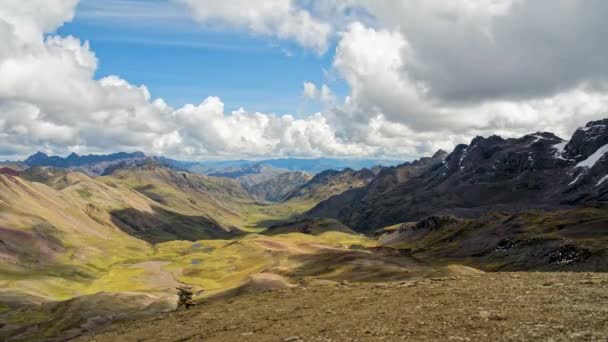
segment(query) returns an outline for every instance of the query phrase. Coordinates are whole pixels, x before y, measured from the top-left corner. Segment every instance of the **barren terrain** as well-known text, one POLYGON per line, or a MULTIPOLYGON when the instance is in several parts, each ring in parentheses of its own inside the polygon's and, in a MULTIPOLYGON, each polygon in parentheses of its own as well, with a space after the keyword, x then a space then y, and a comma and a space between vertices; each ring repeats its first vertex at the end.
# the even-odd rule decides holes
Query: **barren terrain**
POLYGON ((111 341, 390 341, 532 341, 608 341, 608 275, 595 273, 483 273, 460 266, 452 266, 440 270, 423 279, 401 282, 372 284, 368 283, 316 283, 294 288, 206 301, 191 310, 166 313, 142 320, 118 322, 95 335, 84 336, 76 341, 98 342, 111 341))

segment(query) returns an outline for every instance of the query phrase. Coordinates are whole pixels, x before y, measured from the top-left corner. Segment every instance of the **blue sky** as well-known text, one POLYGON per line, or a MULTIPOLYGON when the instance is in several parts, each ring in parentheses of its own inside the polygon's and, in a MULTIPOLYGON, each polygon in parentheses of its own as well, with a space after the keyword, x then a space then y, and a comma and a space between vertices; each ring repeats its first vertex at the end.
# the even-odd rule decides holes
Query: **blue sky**
POLYGON ((197 104, 209 96, 220 96, 228 112, 243 107, 249 111, 305 116, 320 109, 319 104, 302 98, 302 84, 307 81, 317 84, 328 84, 337 95, 346 94, 346 86, 334 76, 331 68, 335 45, 322 55, 291 42, 253 35, 237 30, 220 30, 203 27, 192 19, 183 7, 164 1, 83 0, 78 6, 75 19, 61 27, 57 32, 62 35, 72 35, 89 42, 99 61, 96 77, 100 78, 109 75, 118 75, 134 84, 145 84, 155 98, 160 97, 166 100, 171 106, 178 107, 188 103, 197 104), (134 7, 125 9, 127 3, 134 7))

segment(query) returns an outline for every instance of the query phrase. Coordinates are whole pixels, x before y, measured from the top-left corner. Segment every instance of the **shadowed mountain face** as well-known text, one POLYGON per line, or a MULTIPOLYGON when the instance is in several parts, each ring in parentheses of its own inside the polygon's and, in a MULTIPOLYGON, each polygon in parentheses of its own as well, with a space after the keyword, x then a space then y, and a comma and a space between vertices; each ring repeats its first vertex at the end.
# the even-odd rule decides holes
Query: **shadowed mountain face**
POLYGON ((515 139, 506 139, 496 136, 487 138, 477 137, 468 145, 459 145, 448 156, 438 155, 433 158, 382 170, 367 187, 347 191, 319 204, 309 212, 309 216, 335 218, 359 231, 369 233, 377 229, 402 222, 416 221, 435 213, 449 213, 464 217, 475 217, 494 210, 519 211, 534 208, 554 208, 580 205, 589 202, 608 200, 608 159, 605 154, 608 150, 608 120, 591 122, 576 132, 569 143, 550 133, 538 133, 515 139))
POLYGON ((462 263, 490 271, 585 271, 608 272, 608 203, 599 203, 571 209, 544 211, 531 211, 514 214, 502 213, 492 213, 473 219, 450 216, 430 216, 416 223, 404 223, 386 230, 380 238, 380 243, 385 246, 410 249, 415 257, 432 262, 448 260, 453 263, 462 263))
POLYGON ((264 231, 264 235, 275 235, 291 233, 299 233, 313 235, 320 235, 327 232, 339 232, 349 234, 356 234, 351 229, 338 221, 333 219, 320 218, 318 219, 305 219, 287 223, 278 224, 270 227, 264 231))
POLYGON ((156 207, 153 207, 153 213, 144 212, 131 208, 116 210, 111 212, 112 222, 123 231, 139 239, 152 243, 159 243, 177 240, 185 240, 192 241, 208 239, 227 239, 238 236, 244 233, 236 228, 225 227, 211 218, 203 216, 194 216, 186 215, 156 207))

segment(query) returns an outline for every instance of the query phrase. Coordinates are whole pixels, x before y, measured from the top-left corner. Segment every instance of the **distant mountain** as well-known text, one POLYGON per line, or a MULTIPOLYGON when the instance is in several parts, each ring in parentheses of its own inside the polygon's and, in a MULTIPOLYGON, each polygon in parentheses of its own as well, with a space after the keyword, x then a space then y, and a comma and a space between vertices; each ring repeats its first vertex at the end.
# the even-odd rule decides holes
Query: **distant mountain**
MULTIPOLYGON (((402 161, 379 159, 346 159, 324 158, 305 159, 291 158, 260 160, 219 160, 197 161, 184 161, 158 156, 148 158, 153 158, 163 165, 177 169, 184 170, 200 174, 212 175, 219 177, 238 178, 242 176, 253 174, 262 174, 269 175, 271 170, 274 177, 279 174, 276 170, 283 172, 294 171, 301 171, 314 174, 327 170, 335 170, 371 168, 375 168, 400 164, 402 161)), ((38 166, 48 166, 58 168, 65 168, 78 169, 90 175, 98 175, 104 173, 105 169, 119 162, 147 158, 145 154, 141 152, 128 153, 122 152, 104 155, 87 155, 81 156, 73 152, 66 157, 50 156, 41 152, 37 152, 18 165, 22 165, 21 169, 38 166)), ((258 179, 247 185, 251 186, 270 179, 272 177, 257 177, 258 179)), ((10 165, 17 164, 10 161, 10 165)), ((8 162, 4 166, 9 166, 8 162)))
POLYGON ((251 165, 246 165, 238 167, 231 167, 218 172, 209 173, 208 176, 232 178, 237 180, 258 200, 274 202, 280 202, 292 191, 309 181, 313 177, 309 174, 301 171, 289 171, 284 169, 280 169, 266 164, 258 163, 251 165))
POLYGON ((247 160, 202 161, 198 162, 180 161, 159 157, 169 164, 197 173, 227 176, 235 178, 234 174, 241 172, 247 172, 247 169, 261 165, 287 171, 301 171, 314 174, 327 170, 335 170, 339 171, 349 168, 353 169, 372 168, 379 166, 391 166, 400 164, 404 161, 383 159, 346 159, 324 158, 303 159, 299 158, 290 158, 259 160, 257 161, 247 160))
POLYGON ((363 187, 373 180, 375 174, 370 170, 365 168, 358 171, 348 168, 341 171, 329 170, 316 174, 311 180, 290 192, 285 198, 285 201, 297 199, 304 200, 321 201, 348 190, 363 187))
POLYGON ((188 171, 179 167, 175 164, 168 162, 165 158, 149 157, 140 158, 119 160, 106 166, 101 174, 101 175, 105 176, 113 174, 116 170, 152 170, 163 167, 177 171, 188 171))
POLYGON ((239 180, 245 187, 251 187, 255 185, 269 180, 283 173, 287 172, 287 170, 280 169, 264 164, 259 163, 255 164, 247 165, 240 167, 232 167, 215 172, 207 173, 208 176, 231 178, 239 180))
POLYGON ((384 166, 391 166, 403 163, 403 160, 375 159, 347 159, 325 158, 304 159, 294 158, 286 158, 282 159, 273 159, 261 161, 261 163, 269 165, 278 168, 295 171, 295 170, 308 172, 313 174, 328 170, 335 170, 340 171, 346 169, 352 169, 357 170, 367 168, 369 169, 379 165, 384 166))
POLYGON ((500 210, 514 212, 535 208, 548 209, 577 206, 589 202, 608 201, 608 119, 588 123, 585 127, 578 129, 569 142, 549 133, 535 133, 518 138, 504 139, 498 136, 477 137, 468 145, 459 145, 448 155, 441 153, 433 158, 382 170, 367 187, 347 191, 320 203, 309 212, 309 216, 335 218, 359 231, 370 233, 379 228, 403 222, 416 221, 434 213, 451 214, 463 217, 477 217, 484 213, 500 210))
POLYGON ((256 198, 273 202, 279 202, 284 200, 291 192, 307 183, 313 177, 309 174, 301 171, 294 171, 292 172, 285 172, 275 176, 263 182, 247 187, 248 191, 256 198))
POLYGON ((128 153, 122 152, 105 155, 97 155, 89 154, 91 155, 80 156, 76 153, 72 153, 65 158, 57 156, 49 156, 41 152, 37 152, 25 160, 24 163, 30 167, 43 166, 48 166, 60 168, 68 168, 81 167, 87 165, 118 161, 122 160, 144 158, 145 154, 141 152, 128 153))

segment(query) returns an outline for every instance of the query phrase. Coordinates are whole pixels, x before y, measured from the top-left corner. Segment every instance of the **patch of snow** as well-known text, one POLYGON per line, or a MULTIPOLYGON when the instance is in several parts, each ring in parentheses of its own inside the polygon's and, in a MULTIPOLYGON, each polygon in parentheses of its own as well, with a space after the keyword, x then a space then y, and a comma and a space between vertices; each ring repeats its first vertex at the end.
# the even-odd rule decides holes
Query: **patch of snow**
POLYGON ((534 134, 530 136, 537 138, 536 139, 536 140, 531 143, 533 144, 539 141, 544 139, 547 140, 548 140, 548 139, 540 135, 534 134))
POLYGON ((565 148, 568 143, 568 141, 564 141, 557 144, 553 145, 553 147, 556 151, 556 154, 560 154, 560 155, 564 152, 565 148))
POLYGON ((600 160, 608 150, 608 144, 601 147, 594 153, 586 159, 580 162, 575 166, 578 167, 586 167, 590 168, 594 166, 598 160, 600 160))
POLYGON ((459 162, 460 170, 462 170, 464 169, 464 165, 462 165, 462 163, 466 157, 468 152, 468 148, 465 148, 462 153, 462 155, 459 162))
POLYGON ((571 186, 577 183, 580 178, 583 174, 583 172, 581 172, 573 181, 568 184, 570 186, 571 186))
POLYGON ((601 179, 599 181, 596 185, 596 187, 599 186, 603 183, 608 180, 608 175, 605 176, 601 179))
POLYGON ((553 145, 552 147, 555 149, 554 158, 564 160, 569 160, 562 156, 565 151, 565 148, 568 143, 568 141, 563 141, 563 142, 553 145))
POLYGON ((587 127, 580 128, 580 130, 584 131, 585 132, 596 127, 605 127, 605 125, 599 124, 600 125, 595 125, 587 127))

